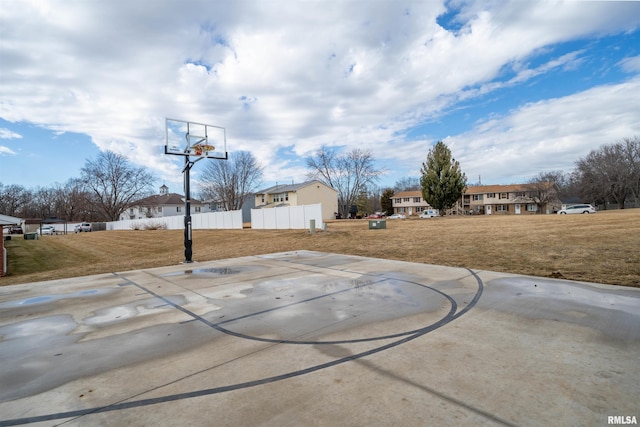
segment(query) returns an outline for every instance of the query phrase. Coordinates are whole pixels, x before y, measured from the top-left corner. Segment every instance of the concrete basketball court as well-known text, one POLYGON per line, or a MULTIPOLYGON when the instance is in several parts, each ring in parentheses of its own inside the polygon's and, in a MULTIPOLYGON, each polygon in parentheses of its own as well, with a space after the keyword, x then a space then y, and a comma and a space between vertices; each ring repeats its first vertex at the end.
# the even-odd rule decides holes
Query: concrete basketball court
POLYGON ((640 289, 629 288, 306 251, 299 251, 166 267, 4 287, 0 287, 0 426, 20 425, 111 426, 302 426, 579 425, 592 426, 607 425, 611 416, 640 417, 640 289))

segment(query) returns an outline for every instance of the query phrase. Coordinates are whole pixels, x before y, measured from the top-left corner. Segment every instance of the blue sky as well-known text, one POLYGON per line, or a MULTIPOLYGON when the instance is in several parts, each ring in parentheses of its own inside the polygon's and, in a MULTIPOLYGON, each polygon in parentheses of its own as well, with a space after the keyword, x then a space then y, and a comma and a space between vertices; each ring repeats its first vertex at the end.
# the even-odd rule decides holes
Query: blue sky
MULTIPOLYGON (((391 187, 399 178, 416 177, 431 145, 444 139, 472 183, 499 184, 523 182, 546 170, 572 171, 575 161, 602 145, 640 134, 640 2, 432 1, 198 1, 140 1, 0 1, 0 183, 37 188, 79 177, 83 163, 105 149, 114 151, 147 168, 157 177, 156 188, 165 182, 173 192, 182 192, 181 158, 163 155, 165 117, 170 117, 226 127, 228 152, 250 150, 264 167, 264 188, 277 183, 306 180, 305 158, 324 146, 340 149, 367 148, 387 171, 378 184, 391 187)), ((195 167, 191 178, 197 183, 200 163, 195 167)))

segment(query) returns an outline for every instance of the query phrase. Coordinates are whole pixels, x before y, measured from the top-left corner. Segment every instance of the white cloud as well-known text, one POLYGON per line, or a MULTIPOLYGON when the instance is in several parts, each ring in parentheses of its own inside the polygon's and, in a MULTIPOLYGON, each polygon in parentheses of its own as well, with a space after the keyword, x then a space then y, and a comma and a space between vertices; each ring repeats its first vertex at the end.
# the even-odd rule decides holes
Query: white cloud
MULTIPOLYGON (((303 158, 322 146, 369 147, 378 158, 401 162, 415 161, 414 149, 426 154, 427 136, 417 141, 405 141, 406 129, 438 116, 458 101, 517 84, 554 69, 575 65, 581 58, 580 50, 533 67, 527 60, 549 45, 580 37, 628 30, 638 26, 638 5, 572 2, 469 2, 461 4, 460 29, 441 28, 436 18, 446 11, 444 0, 424 2, 375 2, 365 7, 363 2, 164 1, 145 8, 138 2, 32 1, 1 3, 3 78, 0 84, 0 117, 12 122, 27 121, 60 132, 86 133, 99 148, 113 150, 155 170, 161 178, 180 182, 181 165, 162 154, 164 117, 172 117, 225 126, 231 150, 250 150, 266 167, 266 179, 301 179, 304 169, 290 159, 281 159, 278 154, 288 150, 303 158), (498 78, 505 67, 513 70, 516 76, 504 82, 498 78)), ((530 105, 473 131, 474 143, 478 150, 508 152, 500 147, 509 141, 509 129, 526 129, 529 133, 516 139, 522 144, 541 145, 539 129, 529 129, 519 117, 550 120, 536 105, 530 105)), ((560 117, 572 114, 559 109, 573 107, 558 100, 548 102, 560 117)), ((464 157, 474 170, 481 165, 467 149, 464 157)), ((463 135, 451 141, 464 148, 463 135)))
POLYGON ((0 155, 8 154, 13 155, 17 154, 9 148, 5 146, 0 145, 0 155))
POLYGON ((620 84, 602 86, 569 96, 527 104, 503 117, 499 117, 480 123, 471 131, 447 138, 446 142, 451 145, 453 154, 457 157, 470 180, 474 181, 479 174, 486 183, 502 183, 511 178, 521 181, 529 179, 543 171, 560 170, 570 172, 575 161, 603 145, 640 133, 638 114, 640 110, 640 99, 630 94, 640 93, 640 77, 620 84))
POLYGON ((23 136, 10 130, 5 128, 0 128, 0 139, 19 139, 23 136))
MULTIPOLYGON (((0 139, 19 139, 23 136, 10 130, 5 128, 0 128, 0 139)), ((1 145, 0 146, 0 155, 15 155, 16 153, 8 147, 1 145)))
POLYGON ((621 61, 620 61, 619 65, 621 66, 623 70, 629 73, 640 73, 640 55, 633 57, 628 57, 621 61))

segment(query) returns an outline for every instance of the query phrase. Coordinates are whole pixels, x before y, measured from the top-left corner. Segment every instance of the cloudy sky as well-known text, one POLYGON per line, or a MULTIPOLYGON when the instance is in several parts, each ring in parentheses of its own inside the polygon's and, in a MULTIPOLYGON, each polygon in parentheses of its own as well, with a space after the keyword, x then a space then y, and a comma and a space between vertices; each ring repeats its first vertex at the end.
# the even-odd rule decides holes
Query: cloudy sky
MULTIPOLYGON (((571 171, 576 160, 602 145, 640 134, 640 2, 580 1, 434 1, 335 0, 311 1, 109 0, 0 0, 0 182, 35 188, 78 177, 86 159, 94 158, 101 149, 114 151, 147 168, 175 192, 182 192, 181 157, 163 155, 166 116, 225 127, 228 152, 250 150, 264 167, 264 185, 305 180, 305 158, 323 146, 344 150, 370 148, 380 167, 388 170, 379 185, 393 185, 399 178, 416 177, 431 145, 442 139, 449 146, 471 183, 495 184, 523 182, 545 170, 571 171)), ((203 162, 196 165, 192 176, 196 181, 203 162)))

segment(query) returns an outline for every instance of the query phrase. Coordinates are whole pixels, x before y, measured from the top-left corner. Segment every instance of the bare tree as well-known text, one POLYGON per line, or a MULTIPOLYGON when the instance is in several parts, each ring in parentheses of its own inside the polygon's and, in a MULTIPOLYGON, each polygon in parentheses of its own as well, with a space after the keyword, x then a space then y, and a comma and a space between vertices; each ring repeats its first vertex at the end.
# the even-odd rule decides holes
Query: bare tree
POLYGON ((363 191, 367 191, 367 186, 374 184, 380 176, 384 173, 384 169, 376 169, 374 159, 370 150, 354 149, 350 152, 339 155, 336 151, 322 147, 315 155, 307 158, 306 163, 310 170, 306 177, 316 179, 338 191, 338 208, 341 215, 345 218, 352 205, 356 205, 356 201, 363 191))
POLYGON ((229 159, 225 161, 217 160, 212 161, 207 164, 202 174, 202 182, 200 186, 201 197, 208 199, 212 199, 219 203, 221 203, 226 211, 241 209, 246 197, 256 191, 261 182, 263 173, 263 168, 258 163, 254 156, 250 152, 240 151, 229 155, 229 159))
POLYGON ((621 142, 621 150, 626 163, 629 165, 630 171, 630 187, 633 198, 634 197, 636 206, 640 206, 640 138, 636 136, 633 138, 623 138, 621 142))
POLYGON ((81 180, 76 178, 72 178, 63 185, 59 184, 54 185, 50 190, 54 201, 55 211, 58 217, 71 221, 79 221, 92 219, 94 216, 91 195, 81 180))
POLYGON ((37 187, 32 193, 32 197, 28 212, 29 212, 28 216, 36 218, 48 218, 57 216, 53 194, 50 188, 37 187))
POLYGON ((133 201, 144 197, 150 193, 154 178, 145 168, 133 166, 124 156, 110 151, 100 153, 95 160, 87 160, 81 171, 82 182, 92 194, 98 213, 104 220, 117 221, 122 213, 126 210, 133 201))
POLYGON ((0 183, 0 213, 1 213, 11 216, 27 216, 27 208, 32 197, 31 191, 20 185, 16 185, 16 184, 5 186, 0 183))
POLYGON ((599 149, 591 151, 586 157, 576 161, 577 172, 583 199, 599 204, 603 204, 605 209, 610 202, 616 203, 621 209, 625 209, 625 203, 629 197, 635 197, 637 202, 640 190, 640 157, 638 153, 640 149, 640 140, 636 137, 632 139, 625 139, 621 142, 603 146, 599 149))
POLYGON ((380 201, 382 190, 379 186, 372 185, 367 187, 360 193, 356 199, 355 204, 358 210, 358 215, 367 215, 372 213, 381 211, 381 206, 380 201))
POLYGON ((405 177, 396 181, 393 188, 394 192, 413 191, 421 191, 420 177, 405 177))
POLYGON ((550 172, 542 172, 530 180, 526 187, 528 190, 528 197, 537 207, 537 213, 544 213, 543 210, 545 206, 547 207, 560 208, 561 201, 559 196, 560 190, 559 186, 556 182, 561 182, 565 179, 564 174, 560 171, 554 171, 550 172))

